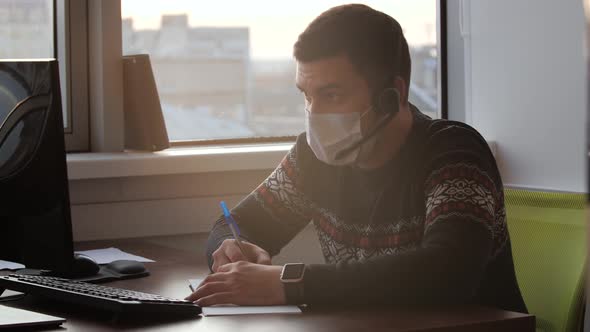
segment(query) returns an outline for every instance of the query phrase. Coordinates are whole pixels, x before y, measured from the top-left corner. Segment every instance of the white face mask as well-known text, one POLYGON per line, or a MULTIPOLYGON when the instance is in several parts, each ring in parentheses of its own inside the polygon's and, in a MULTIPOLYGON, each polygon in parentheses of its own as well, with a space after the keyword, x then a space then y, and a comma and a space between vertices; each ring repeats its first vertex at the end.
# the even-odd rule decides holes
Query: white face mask
POLYGON ((306 110, 306 132, 307 142, 318 159, 328 164, 336 166, 349 165, 364 161, 367 159, 375 144, 376 140, 376 136, 374 136, 355 149, 342 156, 342 159, 336 159, 336 155, 341 151, 351 146, 363 138, 361 130, 361 118, 370 111, 370 108, 361 113, 330 113, 318 114, 312 113, 306 110))

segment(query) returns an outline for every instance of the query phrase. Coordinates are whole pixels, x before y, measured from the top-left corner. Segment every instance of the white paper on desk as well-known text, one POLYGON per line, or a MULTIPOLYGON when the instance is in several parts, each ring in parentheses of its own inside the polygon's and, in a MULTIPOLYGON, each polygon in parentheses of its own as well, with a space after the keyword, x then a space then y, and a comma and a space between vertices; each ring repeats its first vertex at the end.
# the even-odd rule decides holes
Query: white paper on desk
POLYGON ((0 270, 7 269, 11 270, 15 270, 25 268, 25 265, 24 265, 17 263, 8 261, 0 260, 0 270))
POLYGON ((30 326, 33 325, 60 324, 65 321, 65 319, 58 317, 43 314, 31 311, 9 307, 10 306, 0 305, 0 328, 5 327, 30 326))
POLYGON ((132 260, 140 262, 154 262, 153 260, 143 257, 124 252, 117 248, 112 247, 110 248, 100 249, 81 251, 76 251, 76 253, 83 254, 92 258, 99 264, 107 264, 112 262, 116 260, 132 260))
POLYGON ((0 300, 9 299, 7 298, 16 297, 14 298, 21 296, 25 294, 23 293, 11 290, 5 289, 0 296, 0 300))
MULTIPOLYGON (((260 306, 246 306, 224 305, 204 307, 203 306, 202 311, 203 316, 237 315, 258 314, 266 314, 289 313, 302 313, 301 309, 297 306, 293 305, 260 306)), ((196 290, 203 280, 204 279, 189 279, 189 286, 192 291, 196 290)))

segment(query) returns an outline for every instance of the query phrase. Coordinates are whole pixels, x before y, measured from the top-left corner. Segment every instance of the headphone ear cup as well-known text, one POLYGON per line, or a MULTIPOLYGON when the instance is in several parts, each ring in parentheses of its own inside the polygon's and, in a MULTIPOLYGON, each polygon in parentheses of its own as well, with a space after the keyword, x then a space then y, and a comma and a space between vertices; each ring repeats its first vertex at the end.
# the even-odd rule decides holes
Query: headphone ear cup
POLYGON ((396 115, 399 111, 399 106, 400 98, 399 91, 394 88, 387 88, 381 92, 380 96, 379 96, 377 105, 380 112, 387 114, 391 114, 392 117, 396 115))

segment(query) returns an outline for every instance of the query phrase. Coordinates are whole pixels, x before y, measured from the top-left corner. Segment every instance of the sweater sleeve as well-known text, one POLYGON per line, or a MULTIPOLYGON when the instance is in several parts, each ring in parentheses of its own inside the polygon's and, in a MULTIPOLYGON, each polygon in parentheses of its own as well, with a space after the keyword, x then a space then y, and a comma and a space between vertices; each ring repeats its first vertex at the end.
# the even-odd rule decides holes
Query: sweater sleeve
POLYGON ((423 236, 420 246, 413 250, 371 258, 362 261, 346 262, 330 265, 308 265, 304 276, 304 301, 309 304, 351 301, 358 303, 421 304, 460 303, 469 302, 475 294, 489 259, 493 255, 504 225, 497 225, 503 222, 503 197, 501 193, 501 182, 497 173, 495 162, 485 142, 471 133, 466 135, 433 135, 432 141, 427 143, 427 149, 431 151, 424 160, 424 172, 420 177, 424 195, 425 216, 423 236), (458 137, 460 140, 449 140, 448 137, 458 137))
MULTIPOLYGON (((290 152, 286 155, 277 168, 251 193, 230 211, 240 229, 240 237, 247 241, 255 244, 266 250, 272 256, 276 255, 294 236, 310 222, 309 209, 309 201, 300 189, 301 175, 297 160, 297 145, 294 145, 290 152)), ((210 269, 212 265, 212 254, 221 244, 225 239, 232 238, 232 234, 221 215, 214 225, 208 239, 206 251, 210 269)))

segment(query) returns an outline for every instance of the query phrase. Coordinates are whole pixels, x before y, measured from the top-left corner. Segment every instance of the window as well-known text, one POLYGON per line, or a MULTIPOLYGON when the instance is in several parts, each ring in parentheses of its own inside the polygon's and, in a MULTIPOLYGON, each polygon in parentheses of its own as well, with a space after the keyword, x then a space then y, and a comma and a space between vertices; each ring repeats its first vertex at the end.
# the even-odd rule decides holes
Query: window
MULTIPOLYGON (((194 141, 274 137, 291 137, 304 131, 304 100, 294 85, 295 63, 291 55, 293 45, 299 33, 319 14, 329 8, 343 3, 338 1, 278 1, 262 0, 240 1, 205 1, 187 0, 167 1, 121 0, 123 54, 149 53, 169 135, 172 141, 194 141)), ((410 100, 425 113, 433 117, 439 117, 439 62, 437 36, 437 0, 414 0, 396 1, 374 0, 362 2, 396 18, 402 26, 411 49, 412 65, 412 76, 410 100)))
MULTIPOLYGON (((0 59, 43 59, 55 57, 54 40, 54 18, 53 11, 54 9, 52 0, 0 0, 0 46, 0 59)), ((64 127, 67 127, 68 121, 67 113, 64 111, 64 127)))
MULTIPOLYGON (((65 137, 68 150, 87 150, 87 130, 83 129, 87 122, 87 106, 84 102, 86 96, 84 83, 75 88, 71 88, 70 70, 71 64, 69 55, 73 52, 75 43, 70 40, 69 24, 75 12, 85 13, 85 1, 53 0, 0 0, 0 59, 26 59, 57 58, 59 62, 64 124, 65 137), (72 114, 75 108, 76 114, 72 114)), ((72 61, 84 69, 85 55, 72 61)), ((76 83, 82 81, 84 70, 77 71, 76 83)))
POLYGON ((0 0, 0 46, 0 58, 6 59, 31 58, 54 58, 53 30, 53 0, 0 0))

